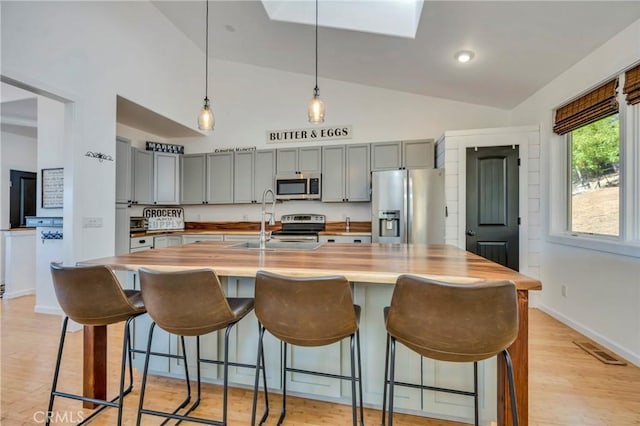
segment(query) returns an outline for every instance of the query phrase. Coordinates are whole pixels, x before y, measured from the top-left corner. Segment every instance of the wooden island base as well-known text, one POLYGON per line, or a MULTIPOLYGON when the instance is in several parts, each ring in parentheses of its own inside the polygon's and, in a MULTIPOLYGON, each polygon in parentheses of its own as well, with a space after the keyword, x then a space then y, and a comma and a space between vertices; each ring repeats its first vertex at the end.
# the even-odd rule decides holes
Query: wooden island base
MULTIPOLYGON (((264 250, 228 248, 233 242, 203 242, 174 247, 86 261, 80 264, 104 264, 120 270, 136 271, 139 267, 147 267, 159 270, 176 270, 210 267, 226 282, 229 277, 241 282, 243 278, 252 280, 258 270, 266 270, 277 273, 300 276, 313 276, 333 274, 341 274, 354 284, 354 297, 359 304, 359 289, 375 284, 375 288, 386 291, 390 295, 393 289, 378 286, 393 285, 400 274, 407 273, 424 276, 445 281, 471 283, 485 280, 504 279, 514 281, 518 290, 519 312, 519 336, 509 350, 513 360, 520 425, 527 425, 528 413, 528 291, 541 289, 541 282, 453 246, 441 245, 426 246, 395 244, 386 245, 372 244, 337 244, 325 245, 315 250, 264 250)), ((84 386, 85 394, 98 397, 106 393, 106 327, 86 327, 84 345, 85 355, 84 386)), ((499 425, 512 425, 506 373, 502 359, 497 364, 497 420, 499 425)), ((384 327, 382 322, 379 329, 374 332, 384 334, 384 327)), ((384 351, 383 346, 369 351, 384 351)), ((368 354, 363 349, 363 360, 368 354)))

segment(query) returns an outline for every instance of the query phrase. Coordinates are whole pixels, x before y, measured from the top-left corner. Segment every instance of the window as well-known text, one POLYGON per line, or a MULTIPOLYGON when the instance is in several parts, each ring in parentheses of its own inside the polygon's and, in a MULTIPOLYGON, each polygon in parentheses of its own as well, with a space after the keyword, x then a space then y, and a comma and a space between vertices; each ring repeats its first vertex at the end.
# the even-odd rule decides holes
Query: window
POLYGON ((553 130, 565 143, 551 145, 551 182, 562 182, 550 188, 550 241, 557 243, 631 256, 640 258, 640 64, 632 68, 555 110, 553 130))
POLYGON ((570 132, 568 136, 570 163, 569 219, 568 230, 575 233, 583 233, 616 236, 620 236, 620 137, 619 114, 614 114, 578 128, 570 132))

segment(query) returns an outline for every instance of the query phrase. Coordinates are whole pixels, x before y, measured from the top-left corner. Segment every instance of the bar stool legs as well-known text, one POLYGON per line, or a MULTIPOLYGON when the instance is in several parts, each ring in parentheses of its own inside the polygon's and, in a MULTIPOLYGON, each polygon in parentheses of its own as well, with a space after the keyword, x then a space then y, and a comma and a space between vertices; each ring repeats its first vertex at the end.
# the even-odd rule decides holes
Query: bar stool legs
MULTIPOLYGON (((358 419, 357 402, 359 396, 360 425, 364 426, 363 393, 362 387, 361 370, 360 338, 358 330, 354 335, 350 336, 351 377, 296 369, 287 367, 287 343, 281 340, 282 354, 282 405, 280 415, 278 419, 277 425, 282 425, 286 415, 286 405, 287 387, 286 372, 295 372, 339 379, 350 379, 352 392, 352 421, 354 426, 358 425, 358 419), (356 349, 357 351, 357 374, 356 371, 356 349), (358 382, 358 393, 356 390, 356 382, 358 382)), ((266 329, 259 323, 259 334, 257 368, 261 368, 264 376, 265 394, 265 408, 262 416, 258 424, 261 425, 265 422, 269 414, 268 399, 266 381, 266 371, 264 359, 263 338, 266 329)), ((251 426, 255 425, 257 404, 257 399, 259 380, 258 370, 256 370, 256 376, 254 386, 254 390, 251 426)))
POLYGON ((130 393, 133 387, 133 372, 131 351, 130 326, 131 322, 137 315, 128 318, 125 322, 124 330, 119 389, 118 395, 109 400, 104 400, 93 398, 57 391, 57 386, 69 317, 65 316, 62 326, 52 386, 45 425, 50 426, 55 397, 61 397, 89 402, 96 404, 101 406, 77 425, 83 425, 90 421, 107 407, 114 407, 118 408, 117 425, 122 424, 122 409, 124 396, 130 393), (127 363, 128 361, 129 373, 129 384, 126 389, 124 388, 127 363))

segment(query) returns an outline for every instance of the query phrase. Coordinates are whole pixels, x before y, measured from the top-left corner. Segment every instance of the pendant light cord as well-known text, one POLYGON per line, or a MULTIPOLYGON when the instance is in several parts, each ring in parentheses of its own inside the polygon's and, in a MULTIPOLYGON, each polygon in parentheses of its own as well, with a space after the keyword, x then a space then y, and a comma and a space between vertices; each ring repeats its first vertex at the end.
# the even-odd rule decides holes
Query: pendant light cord
POLYGON ((315 5, 316 6, 315 11, 315 67, 315 87, 314 91, 315 95, 318 95, 319 88, 318 87, 318 0, 316 0, 315 5))
POLYGON ((209 100, 208 99, 208 45, 209 35, 208 37, 209 31, 209 0, 206 0, 206 25, 205 48, 205 99, 209 100))

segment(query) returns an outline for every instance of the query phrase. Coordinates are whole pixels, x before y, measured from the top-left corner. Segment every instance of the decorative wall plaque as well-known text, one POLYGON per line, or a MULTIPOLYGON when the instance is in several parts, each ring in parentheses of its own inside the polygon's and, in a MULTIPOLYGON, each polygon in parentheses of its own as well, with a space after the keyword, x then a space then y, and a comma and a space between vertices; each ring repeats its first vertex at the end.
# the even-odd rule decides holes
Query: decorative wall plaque
POLYGON ((63 208, 64 175, 64 168, 53 168, 51 169, 42 169, 42 208, 63 208))

